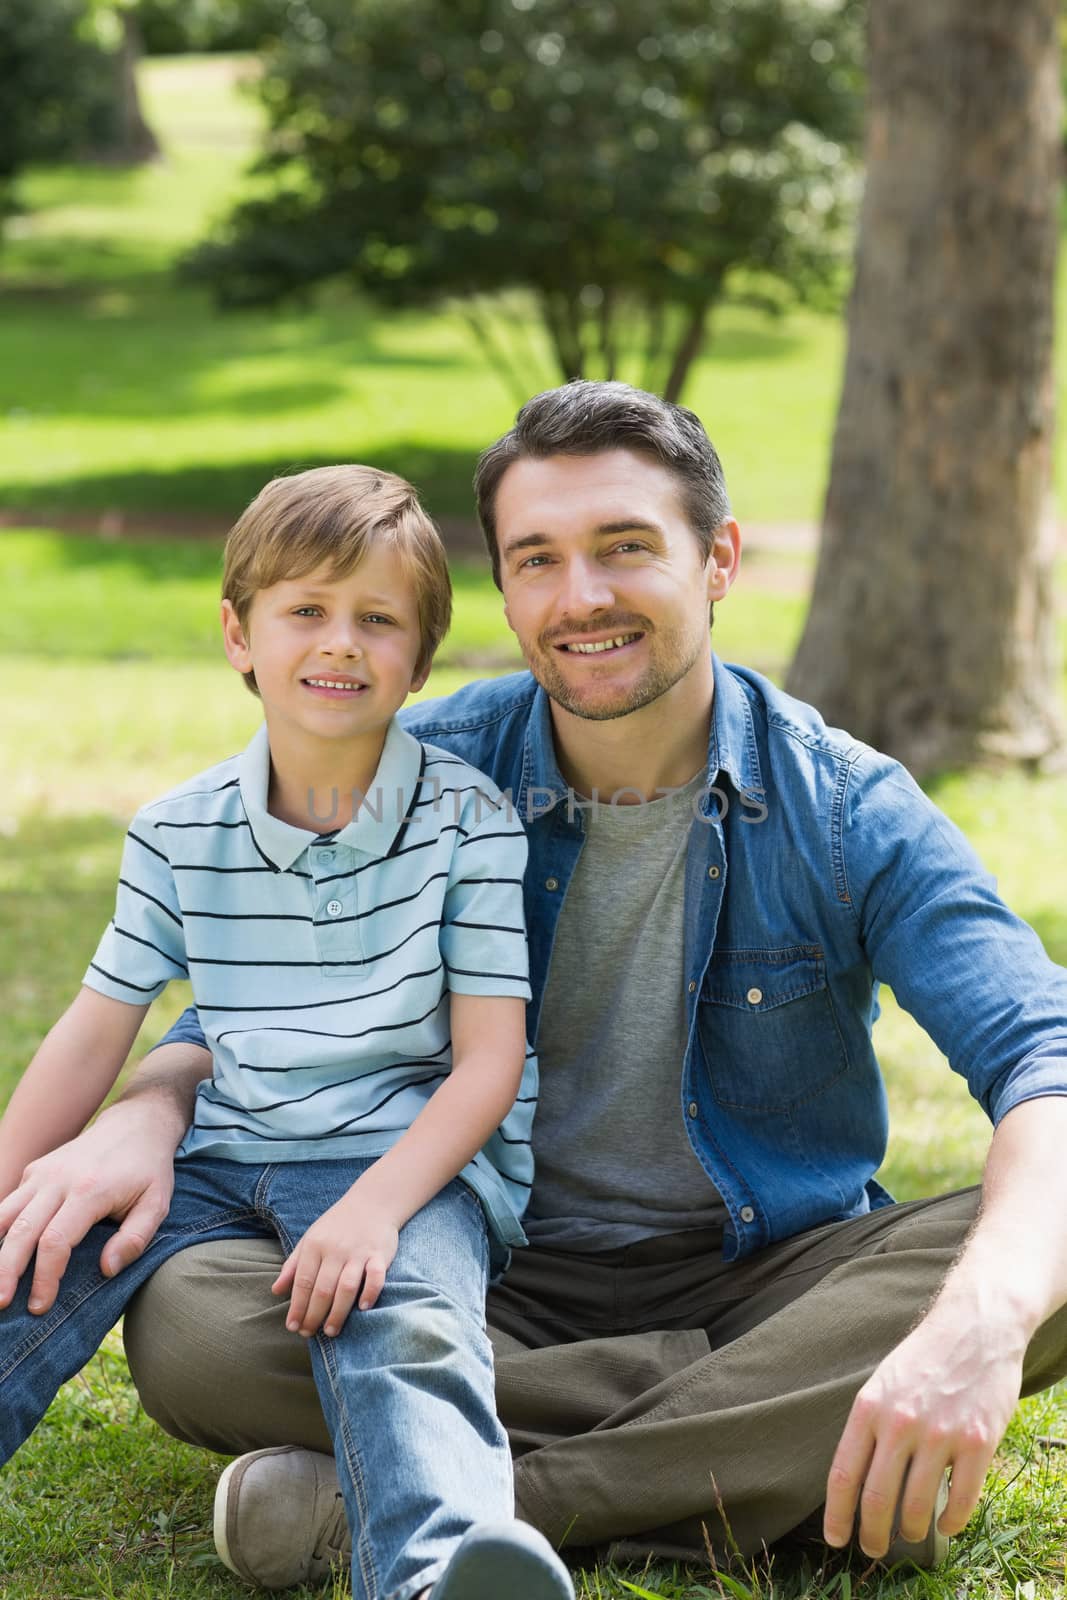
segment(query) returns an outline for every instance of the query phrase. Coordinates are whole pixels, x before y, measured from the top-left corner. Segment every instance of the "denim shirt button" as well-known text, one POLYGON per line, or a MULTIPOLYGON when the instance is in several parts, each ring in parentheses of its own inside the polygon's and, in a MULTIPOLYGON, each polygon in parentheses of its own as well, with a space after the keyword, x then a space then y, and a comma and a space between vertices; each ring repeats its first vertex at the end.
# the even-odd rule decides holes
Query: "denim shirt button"
POLYGON ((752 987, 747 992, 746 998, 751 1005, 758 1006, 763 1000, 763 991, 757 987, 752 987))
POLYGON ((698 1114, 698 1104, 694 1101, 690 1101, 687 1107, 687 1111, 690 1118, 695 1118, 698 1114))
POLYGON ((550 877, 545 880, 545 888, 549 891, 555 891, 558 887, 558 879, 554 877, 550 877))
POLYGON ((740 1209, 740 1217, 743 1222, 747 1224, 753 1222, 755 1218, 755 1213, 753 1207, 745 1205, 740 1209))
POLYGON ((691 994, 696 993, 697 985, 696 981, 690 981, 688 985, 688 992, 691 994))
POLYGON ((720 875, 720 868, 714 865, 708 868, 708 875, 709 879, 714 880, 718 879, 720 875))

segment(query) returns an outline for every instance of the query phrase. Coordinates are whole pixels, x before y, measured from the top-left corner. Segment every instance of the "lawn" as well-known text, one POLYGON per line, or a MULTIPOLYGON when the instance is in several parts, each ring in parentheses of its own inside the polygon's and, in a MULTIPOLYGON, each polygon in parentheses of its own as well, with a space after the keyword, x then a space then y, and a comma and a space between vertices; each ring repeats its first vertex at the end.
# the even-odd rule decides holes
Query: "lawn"
MULTIPOLYGON (((24 190, 29 210, 0 258, 0 433, 5 504, 24 513, 24 525, 0 535, 0 584, 10 599, 0 618, 0 768, 6 779, 0 798, 0 1102, 78 981, 110 909, 124 823, 138 803, 242 745, 256 722, 256 705, 224 664, 215 636, 220 543, 215 537, 158 537, 220 527, 273 470, 363 454, 412 474, 441 514, 469 518, 469 475, 477 448, 509 421, 513 400, 472 350, 455 315, 380 318, 345 294, 327 295, 307 309, 217 319, 202 295, 172 285, 168 266, 232 193, 257 128, 255 108, 235 94, 229 67, 197 61, 152 63, 146 76, 150 112, 168 144, 166 165, 135 174, 65 170, 32 175, 24 190), (59 531, 50 512, 97 529, 83 536, 59 531)), ((68 1388, 0 1484, 0 1591, 7 1600, 232 1596, 249 1592, 220 1568, 210 1548, 210 1503, 218 1459, 171 1443, 140 1414, 116 1341, 68 1388)), ((1067 1546, 1067 1452, 1037 1441, 1067 1436, 1067 1391, 1020 1407, 979 1515, 939 1576, 874 1575, 836 1561, 817 1571, 794 1555, 717 1584, 669 1569, 587 1574, 587 1596, 766 1597, 879 1595, 1063 1597, 1067 1546)), ((803 315, 769 327, 749 311, 725 310, 690 395, 723 450, 738 507, 750 520, 799 522, 817 510, 843 346, 836 321, 803 315)), ((1061 779, 962 775, 943 780, 935 796, 967 831, 1013 904, 1037 926, 1055 959, 1067 961, 1067 785, 1061 779)), ((882 1178, 902 1198, 975 1180, 989 1134, 981 1116, 928 1041, 888 998, 877 1036, 893 1106, 893 1138, 882 1178)), ((716 615, 719 651, 781 677, 801 625, 811 560, 803 553, 770 555, 758 549, 748 577, 716 615)), ((456 564, 457 621, 425 693, 443 694, 474 674, 513 667, 514 647, 483 566, 474 558, 456 564)), ((185 1003, 178 985, 151 1009, 136 1054, 149 1046, 185 1003)))

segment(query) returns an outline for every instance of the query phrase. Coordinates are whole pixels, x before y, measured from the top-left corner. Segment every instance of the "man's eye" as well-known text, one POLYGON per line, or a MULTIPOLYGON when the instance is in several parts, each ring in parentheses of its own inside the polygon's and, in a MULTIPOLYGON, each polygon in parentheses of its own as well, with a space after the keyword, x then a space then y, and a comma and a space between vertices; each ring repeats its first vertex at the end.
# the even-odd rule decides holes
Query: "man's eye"
POLYGON ((635 551, 642 551, 647 547, 638 541, 625 541, 613 547, 613 550, 617 553, 631 553, 635 551))
POLYGON ((520 570, 524 568, 535 568, 548 562, 550 558, 545 555, 535 555, 524 559, 520 563, 520 570))

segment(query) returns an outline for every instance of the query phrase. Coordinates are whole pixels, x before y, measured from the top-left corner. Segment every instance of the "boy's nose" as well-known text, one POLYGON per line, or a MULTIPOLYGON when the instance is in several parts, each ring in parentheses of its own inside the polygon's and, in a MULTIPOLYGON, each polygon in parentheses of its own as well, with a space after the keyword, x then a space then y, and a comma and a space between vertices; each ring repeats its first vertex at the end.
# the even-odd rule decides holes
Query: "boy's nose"
POLYGON ((363 652, 356 631, 350 624, 337 624, 320 642, 319 651, 325 656, 343 655, 352 658, 362 657, 363 652))

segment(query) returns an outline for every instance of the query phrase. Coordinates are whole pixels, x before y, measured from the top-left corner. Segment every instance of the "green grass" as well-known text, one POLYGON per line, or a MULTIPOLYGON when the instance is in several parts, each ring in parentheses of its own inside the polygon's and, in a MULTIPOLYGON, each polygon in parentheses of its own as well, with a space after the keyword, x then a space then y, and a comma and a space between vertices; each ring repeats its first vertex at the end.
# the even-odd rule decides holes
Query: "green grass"
MULTIPOLYGON (((140 172, 64 169, 30 174, 21 189, 26 210, 0 255, 0 465, 6 505, 34 511, 36 525, 0 535, 0 582, 8 599, 0 620, 0 904, 0 1103, 77 983, 110 910, 124 824, 136 805, 245 742, 259 711, 223 662, 217 642, 218 539, 116 538, 116 532, 220 528, 275 470, 364 455, 415 478, 438 513, 468 517, 474 454, 511 420, 513 399, 472 349, 454 313, 381 317, 347 293, 327 292, 309 307, 220 319, 202 294, 174 286, 168 269, 233 196, 259 127, 257 107, 234 92, 226 62, 151 62, 144 76, 150 114, 166 143, 166 162, 140 172), (103 524, 105 537, 69 537, 49 523, 48 509, 103 524)), ((208 1532, 218 1458, 169 1442, 141 1413, 113 1337, 0 1479, 0 1591, 6 1600, 79 1600, 84 1597, 187 1600, 247 1594, 214 1560, 208 1532)), ((585 1574, 587 1600, 644 1593, 675 1600, 847 1600, 895 1595, 1028 1600, 1065 1593, 1067 1452, 1041 1448, 1037 1436, 1067 1436, 1067 1392, 1021 1406, 976 1519, 938 1576, 883 1575, 794 1551, 715 1581, 666 1566, 585 1574)), ((808 520, 821 496, 844 344, 837 320, 801 314, 770 325, 749 311, 725 308, 689 395, 721 448, 743 519, 808 520)), ((1036 925, 1056 960, 1067 961, 1067 785, 1060 779, 961 775, 942 780, 935 796, 967 831, 1011 902, 1036 925)), ((902 1199, 975 1180, 989 1137, 983 1118, 926 1038, 888 997, 877 1037, 891 1098, 893 1135, 882 1177, 902 1199)), ((804 619, 807 558, 758 555, 715 621, 718 650, 781 678, 804 619)), ((457 622, 425 693, 444 694, 477 671, 508 669, 516 655, 483 566, 457 566, 457 622)), ((160 1035, 186 1000, 177 984, 150 1011, 135 1056, 160 1035)))

